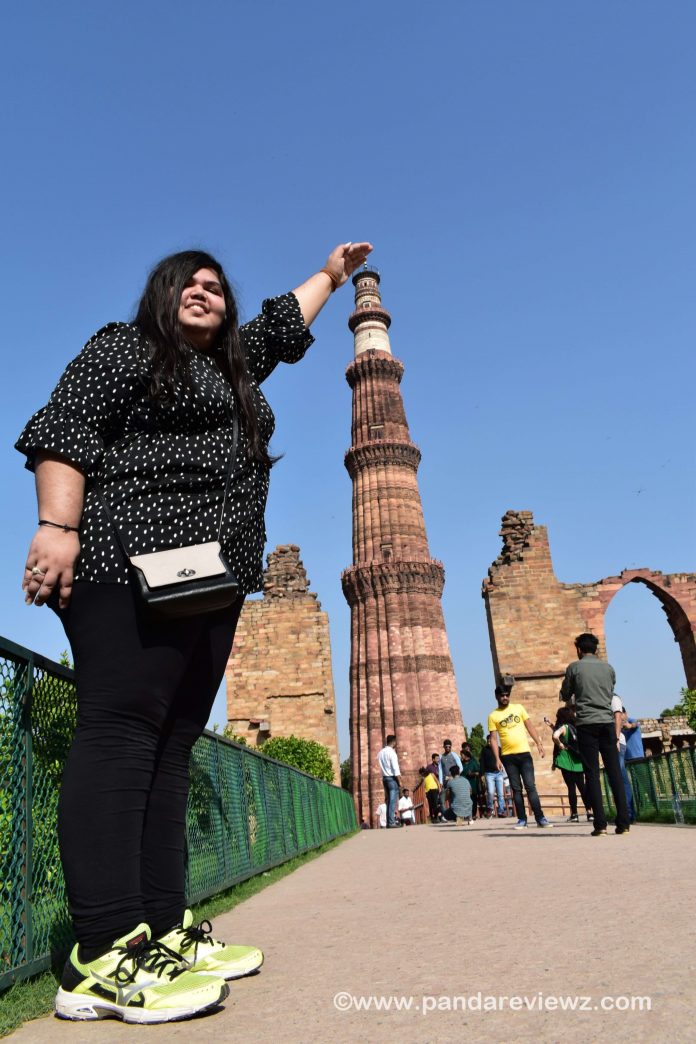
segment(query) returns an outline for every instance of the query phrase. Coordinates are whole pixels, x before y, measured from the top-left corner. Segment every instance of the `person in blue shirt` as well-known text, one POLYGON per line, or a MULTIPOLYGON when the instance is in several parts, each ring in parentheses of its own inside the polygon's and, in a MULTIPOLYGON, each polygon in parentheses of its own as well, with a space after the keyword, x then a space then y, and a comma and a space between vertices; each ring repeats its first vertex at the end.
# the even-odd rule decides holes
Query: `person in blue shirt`
POLYGON ((640 726, 636 719, 628 716, 624 707, 622 710, 622 732, 626 740, 626 753, 625 757, 627 762, 636 759, 645 757, 642 736, 640 726))
MULTIPOLYGON (((626 763, 629 759, 627 752, 628 748, 627 736, 640 729, 630 725, 625 708, 622 703, 620 697, 615 694, 612 703, 620 714, 619 724, 621 728, 618 740, 619 762, 626 795, 630 821, 632 823, 636 821, 636 811, 631 780, 626 767, 626 763)), ((642 739, 640 745, 642 758, 642 739)))

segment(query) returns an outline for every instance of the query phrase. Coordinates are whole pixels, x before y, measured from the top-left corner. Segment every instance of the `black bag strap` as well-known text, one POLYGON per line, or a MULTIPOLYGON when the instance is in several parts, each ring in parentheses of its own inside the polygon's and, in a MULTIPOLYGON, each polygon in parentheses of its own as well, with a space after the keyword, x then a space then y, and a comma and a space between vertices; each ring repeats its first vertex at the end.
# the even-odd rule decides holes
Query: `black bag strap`
MULTIPOLYGON (((217 541, 220 541, 227 497, 233 473, 238 444, 239 428, 238 416, 236 410, 232 414, 232 437, 222 504, 217 536, 217 541)), ((129 555, 108 503, 98 482, 95 478, 90 484, 96 495, 113 529, 118 546, 127 564, 129 560, 129 555)))

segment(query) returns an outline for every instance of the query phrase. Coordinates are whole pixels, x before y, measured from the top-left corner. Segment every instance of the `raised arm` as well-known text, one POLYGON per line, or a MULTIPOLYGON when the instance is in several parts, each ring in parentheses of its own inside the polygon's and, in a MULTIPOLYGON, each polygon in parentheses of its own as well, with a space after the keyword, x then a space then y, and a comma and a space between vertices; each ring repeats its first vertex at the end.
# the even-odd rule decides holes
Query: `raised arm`
POLYGON ((353 243, 349 242, 339 245, 332 251, 323 268, 292 291, 298 300, 305 324, 309 327, 326 303, 333 291, 344 284, 364 261, 373 248, 369 242, 353 243))

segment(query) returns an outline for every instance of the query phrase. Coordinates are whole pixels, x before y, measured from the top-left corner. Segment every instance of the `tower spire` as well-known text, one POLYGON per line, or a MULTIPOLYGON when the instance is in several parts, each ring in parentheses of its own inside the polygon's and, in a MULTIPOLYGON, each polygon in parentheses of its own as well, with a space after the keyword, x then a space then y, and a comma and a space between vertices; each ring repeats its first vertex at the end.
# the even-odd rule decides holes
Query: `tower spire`
POLYGON ((391 317, 388 311, 382 307, 380 289, 380 275, 377 269, 366 264, 354 275, 352 281, 355 288, 355 307, 348 321, 349 329, 354 333, 355 357, 362 352, 372 349, 385 351, 391 354, 391 349, 388 331, 391 324, 391 317))
POLYGON ((353 483, 353 565, 342 574, 343 591, 351 610, 351 752, 354 793, 360 818, 371 819, 382 798, 382 782, 376 759, 388 733, 395 733, 404 783, 413 787, 418 781, 418 769, 441 744, 442 737, 463 738, 463 726, 441 604, 444 566, 430 556, 417 479, 421 453, 411 440, 400 389, 404 366, 392 353, 389 335, 391 316, 382 304, 379 272, 366 266, 354 275, 355 307, 347 322, 354 336, 354 357, 345 374, 353 393, 351 444, 344 461, 353 483))

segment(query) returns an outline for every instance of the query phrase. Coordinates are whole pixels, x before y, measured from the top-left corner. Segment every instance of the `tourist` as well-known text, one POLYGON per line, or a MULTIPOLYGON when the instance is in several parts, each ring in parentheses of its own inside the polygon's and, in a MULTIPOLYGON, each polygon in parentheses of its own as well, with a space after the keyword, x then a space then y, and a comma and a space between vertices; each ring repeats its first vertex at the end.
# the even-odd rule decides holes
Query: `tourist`
MULTIPOLYGON (((99 330, 65 371, 48 404, 31 419, 16 443, 36 477, 40 524, 26 556, 23 588, 27 604, 48 604, 59 614, 71 645, 77 684, 77 729, 63 775, 58 819, 62 862, 76 940, 56 998, 57 1013, 68 1019, 97 1019, 108 1013, 129 1022, 167 1022, 216 1006, 229 992, 224 980, 256 970, 264 959, 257 947, 229 947, 212 939, 205 926, 195 926, 185 900, 185 843, 190 751, 205 726, 227 664, 244 595, 260 589, 273 413, 258 387, 281 362, 298 362, 312 342, 308 327, 336 288, 346 282, 372 248, 367 244, 341 244, 322 269, 292 292, 264 302, 261 315, 240 329, 236 300, 220 264, 208 254, 189 250, 163 259, 150 274, 133 323, 111 323, 99 330), (127 557, 191 547, 214 561, 195 570, 201 604, 177 617, 154 616, 145 601, 163 590, 127 557), (217 578, 201 592, 199 582, 206 571, 217 578), (211 608, 211 585, 220 607, 211 608)), ((83 302, 79 292, 67 304, 72 311, 83 302)), ((177 603, 188 597, 177 579, 177 603)), ((186 564, 176 577, 193 575, 186 564)))
POLYGON ((386 736, 386 744, 379 752, 377 758, 382 775, 383 784, 387 809, 387 828, 392 828, 398 826, 396 819, 397 806, 401 787, 401 781, 399 764, 396 752, 396 736, 391 734, 386 736))
POLYGON ((439 765, 440 757, 439 753, 433 753, 431 756, 431 762, 425 767, 427 773, 432 773, 439 781, 439 765))
POLYGON ((495 801, 497 801, 497 816, 502 818, 506 816, 504 785, 505 776, 503 771, 499 771, 496 761, 495 754, 490 744, 490 732, 486 738, 486 745, 482 748, 480 756, 480 765, 485 778, 487 809, 486 815, 488 819, 496 813, 495 801))
POLYGON ((376 813, 377 820, 380 828, 387 828, 387 804, 383 802, 377 806, 376 813))
POLYGON ((523 793, 523 784, 538 827, 547 828, 551 826, 542 809, 535 782, 533 760, 530 752, 529 735, 534 742, 541 758, 545 757, 543 744, 524 707, 518 703, 510 703, 510 692, 508 687, 496 686, 495 693, 498 706, 488 717, 489 741, 495 756, 497 770, 502 771, 504 765, 508 775, 517 816, 516 830, 527 828, 527 818, 523 793))
POLYGON ((458 754, 452 750, 452 741, 446 738, 443 742, 443 752, 438 762, 439 781, 442 787, 440 795, 441 807, 443 814, 447 806, 447 783, 451 774, 451 767, 456 765, 461 773, 461 760, 458 754))
POLYGON ((586 792, 594 813, 594 828, 591 836, 602 836, 607 834, 607 821, 602 799, 599 759, 600 753, 616 807, 616 833, 620 835, 629 832, 629 815, 617 748, 620 731, 620 711, 615 716, 612 707, 612 697, 616 679, 614 669, 596 656, 599 640, 591 633, 582 633, 574 640, 578 659, 567 666, 559 697, 566 702, 574 701, 579 752, 585 772, 586 792))
POLYGON ((461 775, 468 780, 471 789, 472 809, 472 818, 476 819, 478 807, 479 786, 481 773, 479 761, 473 755, 469 744, 466 742, 461 745, 461 760, 462 764, 461 775))
POLYGON ((460 775, 459 767, 455 763, 451 767, 447 785, 447 796, 449 800, 449 806, 443 815, 446 821, 455 822, 461 821, 469 826, 472 821, 471 787, 467 779, 460 775))
POLYGON ((427 770, 433 766, 419 768, 419 774, 423 780, 424 786, 424 792, 428 803, 429 815, 431 823, 437 822, 440 818, 439 801, 440 785, 438 780, 432 771, 427 770))
POLYGON ((553 734, 553 739, 555 748, 554 767, 559 768, 566 784, 570 809, 569 822, 579 823, 577 800, 577 792, 579 792, 585 808, 588 822, 592 821, 591 803, 586 791, 583 766, 577 744, 577 733, 575 725, 575 713, 572 707, 567 706, 558 709, 553 734))
POLYGON ((408 788, 403 788, 402 793, 398 805, 399 819, 403 826, 415 825, 415 818, 413 801, 408 788))
POLYGON ((625 759, 627 763, 637 759, 641 759, 645 757, 641 730, 640 725, 637 719, 628 716, 625 707, 622 706, 622 731, 626 741, 626 752, 625 759))
MULTIPOLYGON (((615 693, 612 700, 612 708, 616 716, 618 712, 618 724, 620 728, 618 739, 618 748, 620 769, 628 808, 630 822, 634 823, 636 819, 635 807, 632 786, 626 764, 628 760, 628 745, 629 737, 632 737, 638 727, 629 723, 626 711, 621 698, 615 693)), ((640 748, 642 752, 642 736, 640 742, 640 748)))

